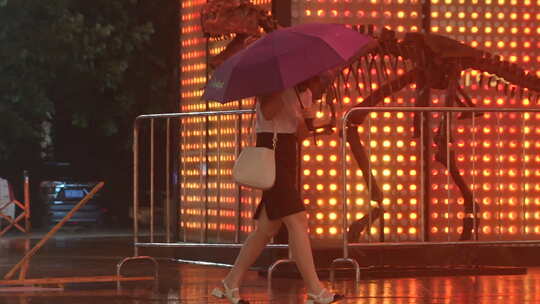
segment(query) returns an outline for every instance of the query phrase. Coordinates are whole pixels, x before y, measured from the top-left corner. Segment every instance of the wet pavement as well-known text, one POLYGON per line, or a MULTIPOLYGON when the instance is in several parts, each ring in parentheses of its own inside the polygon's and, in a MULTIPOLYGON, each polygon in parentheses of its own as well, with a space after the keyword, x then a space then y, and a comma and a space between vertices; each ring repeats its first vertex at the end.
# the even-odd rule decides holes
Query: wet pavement
MULTIPOLYGON (((362 280, 358 285, 349 279, 340 279, 332 286, 328 281, 326 285, 348 297, 340 303, 392 304, 419 303, 503 303, 507 304, 540 303, 540 268, 530 268, 526 275, 489 276, 457 276, 379 279, 362 280)), ((162 258, 159 262, 159 283, 156 289, 150 281, 122 283, 122 291, 117 291, 115 283, 83 283, 59 285, 41 285, 39 290, 11 286, 0 286, 0 304, 85 303, 97 304, 116 303, 202 303, 227 303, 222 300, 212 298, 209 294, 228 270, 223 268, 179 264, 162 258)), ((60 233, 38 252, 32 260, 26 278, 96 276, 115 275, 116 265, 120 260, 133 254, 131 240, 128 233, 103 233, 87 234, 60 233)), ((241 290, 243 295, 253 303, 305 303, 305 290, 301 280, 285 278, 275 278, 271 289, 268 289, 266 278, 251 270, 247 275, 241 290)), ((23 237, 0 238, 0 273, 4 276, 18 261, 23 256, 26 245, 35 245, 38 239, 32 239, 31 244, 27 244, 23 237)), ((152 266, 146 261, 133 261, 124 271, 125 276, 152 276, 152 266)))

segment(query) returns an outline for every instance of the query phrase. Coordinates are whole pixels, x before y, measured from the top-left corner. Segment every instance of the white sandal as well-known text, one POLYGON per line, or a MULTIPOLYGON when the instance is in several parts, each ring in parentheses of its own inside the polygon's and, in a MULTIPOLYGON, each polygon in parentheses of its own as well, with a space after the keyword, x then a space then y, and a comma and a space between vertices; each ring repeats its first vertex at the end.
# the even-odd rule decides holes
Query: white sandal
POLYGON ((229 288, 223 280, 222 282, 223 286, 223 290, 219 288, 215 288, 212 292, 211 294, 216 297, 221 299, 225 298, 232 304, 249 304, 249 301, 244 300, 239 298, 235 296, 234 295, 235 292, 239 291, 239 288, 237 288, 229 289, 229 288))
POLYGON ((344 296, 339 294, 329 293, 327 289, 323 288, 319 294, 317 295, 309 293, 306 295, 308 295, 308 299, 306 303, 307 304, 326 304, 333 303, 340 300, 344 298, 344 296), (329 295, 325 297, 326 296, 322 296, 326 293, 330 294, 329 295))

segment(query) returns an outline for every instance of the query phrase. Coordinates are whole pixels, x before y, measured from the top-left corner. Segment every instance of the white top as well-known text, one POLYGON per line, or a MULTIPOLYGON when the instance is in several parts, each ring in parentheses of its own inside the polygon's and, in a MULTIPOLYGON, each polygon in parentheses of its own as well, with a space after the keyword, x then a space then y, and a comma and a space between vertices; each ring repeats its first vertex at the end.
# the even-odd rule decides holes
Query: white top
MULTIPOLYGON (((255 128, 257 133, 267 132, 272 134, 274 131, 274 123, 276 128, 276 132, 279 133, 292 134, 297 132, 300 120, 303 119, 301 112, 301 108, 296 94, 294 88, 290 88, 285 90, 281 95, 283 107, 275 116, 272 120, 266 120, 264 117, 260 108, 260 102, 257 102, 256 107, 256 124, 255 128)), ((308 89, 305 91, 299 93, 302 104, 305 108, 310 108, 312 105, 312 92, 308 89)))

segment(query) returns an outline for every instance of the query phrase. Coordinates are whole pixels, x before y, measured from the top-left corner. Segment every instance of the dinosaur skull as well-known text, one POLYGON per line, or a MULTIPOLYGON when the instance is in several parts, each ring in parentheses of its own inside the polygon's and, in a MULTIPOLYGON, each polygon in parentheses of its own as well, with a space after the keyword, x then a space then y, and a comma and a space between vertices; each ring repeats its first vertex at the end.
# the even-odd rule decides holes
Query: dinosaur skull
POLYGON ((221 37, 233 34, 239 34, 256 35, 260 33, 259 27, 260 9, 254 5, 248 0, 215 0, 209 2, 202 8, 201 15, 201 22, 203 31, 206 35, 221 37))
POLYGON ((263 35, 263 32, 270 32, 278 28, 277 21, 272 17, 270 13, 258 6, 253 4, 248 0, 213 0, 204 5, 201 12, 201 22, 203 31, 205 35, 217 38, 233 38, 222 52, 208 59, 210 68, 214 68, 239 51, 243 49, 263 35))

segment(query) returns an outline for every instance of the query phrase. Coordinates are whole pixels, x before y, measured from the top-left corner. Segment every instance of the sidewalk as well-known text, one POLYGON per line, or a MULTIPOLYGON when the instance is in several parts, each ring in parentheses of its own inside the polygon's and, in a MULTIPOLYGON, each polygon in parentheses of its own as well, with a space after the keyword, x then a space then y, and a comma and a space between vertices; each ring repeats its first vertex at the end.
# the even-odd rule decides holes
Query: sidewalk
MULTIPOLYGON (((340 303, 390 304, 447 303, 470 303, 503 304, 540 303, 540 269, 532 267, 526 275, 498 276, 448 276, 361 280, 359 284, 349 279, 339 279, 333 287, 328 281, 327 286, 345 294, 348 298, 340 303)), ((42 286, 50 289, 31 292, 22 290, 16 291, 1 290, 4 286, 0 286, 0 304, 105 304, 186 303, 190 304, 227 303, 210 296, 211 291, 226 274, 227 269, 205 266, 198 266, 174 263, 169 260, 159 260, 159 290, 152 290, 152 282, 126 282, 122 292, 117 292, 115 283, 90 283, 66 284, 63 290, 59 290, 57 286, 42 286)), ((120 260, 133 254, 131 234, 125 231, 108 231, 89 233, 72 233, 64 231, 54 238, 38 252, 31 262, 27 278, 64 277, 113 275, 120 260)), ((242 287, 242 294, 252 303, 267 303, 289 304, 305 303, 305 289, 302 280, 290 278, 274 278, 272 289, 268 291, 266 278, 252 271, 247 274, 242 287)), ((12 236, 0 240, 0 272, 3 276, 24 254, 25 238, 12 236)), ((126 268, 125 275, 140 276, 151 276, 152 270, 148 262, 135 262, 126 268)), ((33 245, 41 234, 37 233, 30 238, 33 245)))
MULTIPOLYGON (((87 229, 80 227, 71 227, 63 227, 55 234, 54 238, 71 239, 96 238, 97 239, 104 237, 119 237, 132 238, 133 233, 131 228, 122 228, 112 229, 108 228, 102 229, 87 229)), ((35 230, 28 234, 13 230, 9 232, 4 236, 0 238, 0 244, 5 241, 9 240, 29 238, 33 240, 40 239, 48 233, 48 230, 41 229, 39 230, 35 230)))

